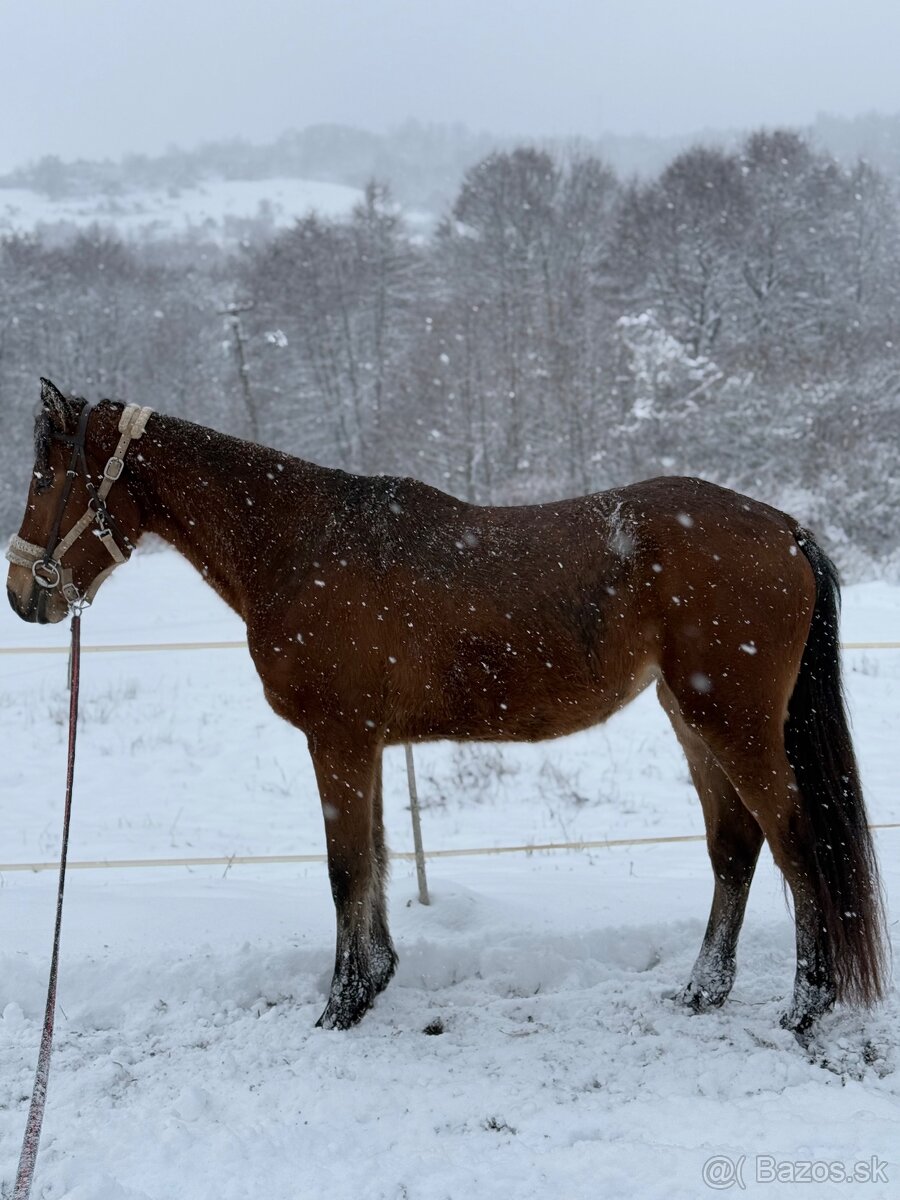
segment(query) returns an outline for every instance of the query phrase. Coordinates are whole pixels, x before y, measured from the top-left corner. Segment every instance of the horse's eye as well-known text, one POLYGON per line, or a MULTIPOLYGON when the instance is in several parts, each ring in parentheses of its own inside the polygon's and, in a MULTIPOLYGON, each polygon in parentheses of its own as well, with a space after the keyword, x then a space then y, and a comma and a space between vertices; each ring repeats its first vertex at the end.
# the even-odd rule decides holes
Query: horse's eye
POLYGON ((53 471, 35 471, 34 476, 36 483, 36 491, 40 494, 47 492, 53 485, 53 471))

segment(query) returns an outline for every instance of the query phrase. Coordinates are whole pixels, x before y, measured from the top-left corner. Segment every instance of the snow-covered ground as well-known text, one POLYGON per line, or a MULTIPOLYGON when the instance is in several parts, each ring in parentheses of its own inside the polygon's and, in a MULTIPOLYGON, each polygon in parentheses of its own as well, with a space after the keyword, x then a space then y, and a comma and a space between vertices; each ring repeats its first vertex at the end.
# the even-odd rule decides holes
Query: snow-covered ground
POLYGON ((297 179, 270 179, 257 181, 227 180, 212 181, 179 189, 128 192, 120 196, 103 195, 55 200, 26 189, 0 189, 0 233, 29 232, 40 226, 65 225, 82 229, 98 223, 116 229, 122 236, 163 237, 195 232, 217 240, 230 240, 229 219, 265 218, 277 229, 314 210, 325 217, 346 217, 363 196, 359 190, 339 184, 297 179))
MULTIPOLYGON (((696 1018, 677 1008, 667 994, 686 979, 705 924, 712 884, 702 841, 431 861, 432 908, 418 906, 412 864, 394 864, 391 919, 402 962, 397 976, 361 1025, 345 1035, 314 1030, 330 975, 334 916, 323 864, 77 871, 70 877, 64 926, 58 1032, 35 1196, 58 1200, 350 1197, 419 1200, 495 1197, 698 1197, 708 1194, 702 1166, 716 1155, 738 1162, 749 1195, 889 1197, 900 1190, 900 1002, 895 994, 873 1014, 838 1011, 826 1018, 809 1055, 777 1025, 793 972, 792 923, 770 860, 762 861, 752 892, 735 991, 723 1010, 696 1018), (883 1159, 887 1183, 756 1184, 757 1156, 847 1164, 883 1159)), ((303 738, 269 712, 246 651, 86 655, 71 857, 76 860, 322 852, 321 818, 303 738)), ((416 750, 426 843, 432 849, 702 833, 701 813, 677 745, 651 692, 600 729, 538 747, 423 747, 416 750)), ((0 862, 51 860, 58 848, 65 745, 64 656, 0 656, 0 862)), ((2 873, 0 883, 0 1196, 9 1195, 33 1075, 46 980, 55 886, 53 873, 2 873)), ((107 583, 85 621, 84 643, 237 639, 242 627, 184 562, 167 552, 142 552, 107 583)), ((900 698, 900 649, 845 653, 857 741, 873 822, 900 822, 895 759, 900 698)), ((872 583, 845 592, 844 638, 855 641, 900 640, 900 589, 872 583)), ((386 762, 387 821, 394 849, 411 848, 402 752, 391 751, 386 762)), ((2 609, 0 646, 65 645, 67 629, 26 627, 2 609)), ((900 905, 900 829, 877 834, 891 913, 900 905)))

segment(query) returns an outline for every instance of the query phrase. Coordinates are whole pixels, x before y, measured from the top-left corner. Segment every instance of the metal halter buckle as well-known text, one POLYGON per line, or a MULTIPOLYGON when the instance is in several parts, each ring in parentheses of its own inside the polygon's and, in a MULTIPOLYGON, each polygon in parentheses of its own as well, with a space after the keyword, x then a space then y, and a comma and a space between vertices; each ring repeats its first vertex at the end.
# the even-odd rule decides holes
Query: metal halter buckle
POLYGON ((56 588, 61 582, 61 570, 59 564, 49 559, 43 558, 35 561, 32 566, 32 576, 38 585, 49 590, 56 588), (46 574, 40 574, 39 571, 46 572, 46 574))
POLYGON ((108 460, 104 469, 104 478, 114 482, 118 480, 124 471, 125 465, 124 459, 112 455, 108 460))
POLYGON ((74 583, 70 582, 62 586, 61 591, 64 598, 71 607, 87 607, 87 605, 74 583))

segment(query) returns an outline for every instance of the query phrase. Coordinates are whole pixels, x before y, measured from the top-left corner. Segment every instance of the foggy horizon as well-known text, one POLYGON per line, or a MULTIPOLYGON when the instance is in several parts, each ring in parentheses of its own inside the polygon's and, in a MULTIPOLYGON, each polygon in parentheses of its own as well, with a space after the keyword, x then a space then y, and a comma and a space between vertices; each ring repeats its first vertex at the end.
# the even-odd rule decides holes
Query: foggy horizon
POLYGON ((778 126, 809 126, 819 114, 841 117, 900 113, 900 86, 892 59, 900 35, 900 10, 877 0, 861 0, 849 18, 844 7, 801 0, 786 11, 773 0, 748 8, 696 0, 685 13, 660 0, 607 0, 519 1, 499 12, 486 11, 472 0, 438 0, 425 10, 408 0, 385 0, 356 9, 274 0, 250 10, 235 1, 178 7, 170 0, 124 13, 96 0, 77 0, 47 17, 46 8, 13 0, 6 18, 2 93, 7 118, 0 144, 0 172, 46 157, 115 159, 130 153, 150 155, 232 138, 267 143, 290 129, 333 123, 383 133, 414 120, 424 125, 461 125, 501 137, 643 137, 659 139, 778 126))

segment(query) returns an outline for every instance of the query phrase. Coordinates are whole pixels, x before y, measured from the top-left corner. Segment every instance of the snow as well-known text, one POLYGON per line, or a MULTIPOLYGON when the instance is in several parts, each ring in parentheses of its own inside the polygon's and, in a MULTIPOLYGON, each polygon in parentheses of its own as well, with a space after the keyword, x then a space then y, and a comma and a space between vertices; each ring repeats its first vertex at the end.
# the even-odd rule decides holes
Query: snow
MULTIPOLYGON (((448 1197, 701 1197, 703 1163, 717 1154, 740 1160, 749 1195, 797 1196, 792 1183, 755 1184, 755 1156, 847 1163, 885 1159, 887 1179, 854 1192, 872 1198, 897 1195, 898 1151, 897 996, 870 1014, 840 1009, 827 1017, 809 1054, 777 1024, 793 979, 793 930, 778 877, 765 855, 751 893, 734 994, 721 1010, 692 1017, 668 997, 685 982, 701 939, 712 889, 704 843, 678 842, 577 851, 431 860, 432 908, 418 906, 413 864, 394 863, 390 914, 401 961, 398 975, 359 1027, 343 1035, 316 1030, 333 961, 333 909, 323 864, 73 871, 67 886, 57 1032, 35 1196, 55 1200, 128 1200, 335 1197, 443 1200, 448 1197)), ((322 820, 303 737, 271 714, 245 650, 85 655, 71 859, 322 853, 322 820)), ((425 842, 430 849, 702 834, 702 816, 682 756, 651 692, 604 726, 563 741, 524 747, 429 746, 415 749, 425 842)), ((64 655, 0 657, 0 782, 6 863, 52 859, 57 852, 65 755, 64 655)), ((33 1076, 46 984, 55 889, 53 873, 4 873, 0 884, 0 1195, 11 1186, 33 1076)), ((177 555, 142 551, 106 583, 84 624, 84 644, 241 639, 241 624, 177 555)), ((895 747, 900 689, 900 650, 846 652, 847 682, 872 820, 900 823, 895 747)), ((856 641, 900 640, 900 588, 872 583, 845 589, 844 637, 856 641)), ((402 749, 386 755, 386 813, 392 847, 411 850, 402 749)), ((67 629, 27 627, 2 610, 0 646, 64 646, 67 629)), ((900 893, 899 829, 877 834, 891 912, 900 893)), ((845 1184, 799 1189, 816 1197, 850 1194, 845 1184)))
POLYGON ((26 189, 0 189, 0 234, 31 232, 41 225, 69 224, 82 229, 97 223, 115 228, 122 236, 172 236, 200 230, 217 241, 228 238, 227 219, 267 218, 274 227, 282 227, 314 210, 328 219, 347 216, 362 199, 362 191, 345 185, 301 179, 273 179, 257 180, 217 180, 179 189, 135 191, 116 196, 100 195, 55 200, 26 189))

